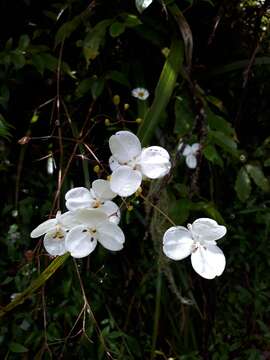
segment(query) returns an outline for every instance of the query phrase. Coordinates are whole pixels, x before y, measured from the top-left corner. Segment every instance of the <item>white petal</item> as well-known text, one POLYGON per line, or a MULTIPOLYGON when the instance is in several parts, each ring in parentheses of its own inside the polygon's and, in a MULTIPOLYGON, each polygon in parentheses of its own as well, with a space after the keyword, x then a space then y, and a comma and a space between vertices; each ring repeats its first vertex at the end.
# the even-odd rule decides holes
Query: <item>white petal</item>
POLYGON ((221 275, 225 269, 226 261, 225 257, 221 249, 215 245, 207 245, 207 247, 200 246, 191 256, 191 262, 194 269, 199 275, 207 279, 212 279, 216 277, 221 275))
POLYGON ((97 225, 105 221, 107 221, 107 217, 106 213, 99 209, 79 209, 75 212, 75 216, 78 222, 91 228, 96 228, 97 225))
POLYGON ((116 251, 122 250, 125 239, 124 233, 120 228, 120 227, 115 224, 108 221, 107 221, 98 226, 97 230, 98 236, 98 240, 102 245, 104 247, 109 250, 116 251))
POLYGON ((111 190, 109 181, 100 179, 99 180, 95 180, 92 184, 92 190, 93 190, 95 194, 97 199, 104 200, 112 200, 115 196, 116 198, 116 193, 115 193, 111 190))
POLYGON ((87 229, 84 225, 80 225, 75 227, 67 234, 65 241, 65 244, 66 250, 70 252, 73 257, 78 258, 82 258, 89 255, 95 248, 97 244, 97 240, 93 237, 91 235, 87 229))
POLYGON ((197 161, 196 156, 195 156, 191 154, 191 155, 186 156, 186 165, 191 169, 195 169, 197 165, 197 161))
POLYGON ((119 164, 118 160, 113 156, 112 155, 109 159, 109 164, 111 171, 113 171, 117 169, 117 168, 121 166, 121 164, 119 164))
POLYGON ((140 164, 143 175, 147 176, 148 178, 155 179, 165 176, 170 170, 171 166, 169 153, 163 148, 158 146, 152 146, 142 150, 142 151, 139 163, 140 164))
POLYGON ((190 232, 184 227, 180 226, 176 226, 168 229, 165 233, 163 237, 163 251, 165 255, 174 260, 180 260, 185 258, 190 255, 192 250, 193 240, 190 232))
POLYGON ((112 201, 108 200, 109 201, 105 201, 99 208, 101 210, 105 212, 108 217, 108 220, 111 222, 115 223, 116 225, 119 224, 120 220, 120 210, 118 206, 112 201))
POLYGON ((89 206, 90 202, 91 202, 92 198, 91 194, 89 190, 83 187, 79 187, 71 189, 67 192, 65 196, 66 202, 66 206, 68 210, 72 210, 73 211, 77 209, 90 207, 89 206))
POLYGON ((200 147, 200 144, 198 143, 194 143, 193 145, 192 143, 191 150, 193 154, 195 154, 199 151, 200 147))
POLYGON ((142 179, 142 175, 139 171, 133 170, 130 167, 126 166, 122 166, 115 170, 112 174, 110 180, 110 184, 112 191, 113 191, 119 195, 125 197, 129 196, 135 193, 140 186, 141 184, 142 179))
POLYGON ((109 140, 109 146, 111 151, 113 155, 119 162, 124 163, 129 161, 133 159, 138 156, 141 152, 141 145, 139 140, 136 135, 128 131, 120 131, 113 135, 111 136, 109 140))
POLYGON ((42 223, 33 230, 30 235, 31 238, 36 238, 41 236, 50 231, 54 229, 57 223, 56 217, 55 219, 51 219, 47 220, 46 221, 42 223))
POLYGON ((205 241, 212 241, 217 240, 221 238, 226 234, 227 230, 225 226, 219 225, 218 226, 217 222, 211 219, 207 218, 201 218, 196 220, 195 220, 192 225, 192 233, 196 236, 194 237, 198 236, 205 241))
POLYGON ((192 153, 192 149, 190 145, 186 145, 183 151, 183 155, 186 156, 190 155, 192 153))
POLYGON ((55 256, 59 256, 64 254, 65 252, 66 254, 65 242, 65 238, 66 234, 64 231, 62 234, 63 237, 57 237, 57 235, 56 231, 51 231, 45 234, 44 241, 43 243, 46 250, 50 255, 55 256))
POLYGON ((70 229, 75 226, 79 225, 79 224, 74 212, 70 211, 68 211, 64 213, 58 218, 58 222, 63 228, 67 229, 70 229))

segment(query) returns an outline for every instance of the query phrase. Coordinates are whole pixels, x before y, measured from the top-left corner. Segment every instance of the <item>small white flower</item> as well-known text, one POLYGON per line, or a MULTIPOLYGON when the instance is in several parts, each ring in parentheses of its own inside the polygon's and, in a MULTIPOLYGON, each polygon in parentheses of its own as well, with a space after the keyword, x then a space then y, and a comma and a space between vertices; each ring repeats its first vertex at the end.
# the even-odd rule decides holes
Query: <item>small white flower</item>
POLYGON ((37 238, 45 234, 44 241, 44 246, 47 252, 51 255, 55 256, 59 255, 63 255, 66 251, 65 246, 65 238, 68 230, 74 226, 78 224, 74 216, 70 211, 62 214, 59 210, 56 215, 56 218, 47 220, 42 223, 31 232, 30 236, 33 238, 37 238))
POLYGON ((153 146, 141 149, 141 144, 138 138, 132 133, 128 131, 120 131, 109 138, 109 145, 112 155, 109 160, 109 162, 112 173, 110 180, 110 184, 112 191, 121 196, 126 197, 132 195, 140 187, 143 177, 154 179, 160 178, 166 175, 170 170, 171 166, 169 153, 164 148, 157 146, 153 146))
POLYGON ((195 143, 192 145, 186 145, 183 152, 183 156, 185 156, 186 164, 189 168, 194 169, 196 168, 197 164, 197 154, 200 148, 200 144, 199 143, 195 143))
POLYGON ((125 239, 123 231, 116 224, 109 221, 107 215, 102 211, 98 209, 78 209, 75 213, 76 218, 80 224, 70 230, 65 239, 65 248, 72 254, 70 255, 76 258, 82 258, 88 256, 95 248, 98 242, 108 250, 117 251, 122 250, 125 239))
POLYGON ((109 218, 109 220, 117 224, 119 223, 120 219, 120 212, 119 207, 111 200, 117 195, 111 190, 110 186, 109 181, 100 179, 93 181, 90 191, 87 188, 81 187, 74 188, 68 191, 65 196, 66 202, 66 206, 68 210, 73 211, 84 208, 90 208, 99 209, 105 212, 109 218))
POLYGON ((170 227, 165 233, 163 239, 163 250, 165 255, 174 260, 181 260, 191 255, 191 262, 194 269, 199 275, 207 279, 212 279, 222 274, 225 268, 226 261, 222 250, 216 245, 216 241, 224 236, 227 230, 225 226, 218 225, 216 221, 208 218, 202 218, 195 220, 192 224, 188 224, 187 228, 180 226, 170 227))
POLYGON ((140 87, 133 89, 131 93, 132 93, 132 96, 141 100, 146 100, 149 96, 149 91, 147 89, 140 87))

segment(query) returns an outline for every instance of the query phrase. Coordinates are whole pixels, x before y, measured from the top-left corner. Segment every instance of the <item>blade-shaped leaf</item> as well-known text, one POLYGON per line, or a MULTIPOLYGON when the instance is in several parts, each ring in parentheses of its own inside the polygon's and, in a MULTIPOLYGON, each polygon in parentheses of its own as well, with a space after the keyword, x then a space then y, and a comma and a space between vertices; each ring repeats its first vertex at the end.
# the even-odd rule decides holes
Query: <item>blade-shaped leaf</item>
POLYGON ((16 307, 21 304, 39 288, 44 284, 67 259, 70 255, 71 254, 67 253, 65 255, 59 256, 53 260, 47 268, 39 275, 37 279, 33 280, 31 284, 21 293, 16 296, 14 300, 4 307, 3 306, 0 310, 0 318, 10 311, 14 309, 16 307))
POLYGON ((162 71, 155 91, 155 95, 154 100, 150 108, 146 114, 145 118, 138 130, 138 135, 143 145, 148 144, 161 118, 161 115, 165 110, 174 89, 177 77, 181 70, 183 61, 183 43, 179 40, 175 39, 172 44, 168 58, 167 58, 162 71))

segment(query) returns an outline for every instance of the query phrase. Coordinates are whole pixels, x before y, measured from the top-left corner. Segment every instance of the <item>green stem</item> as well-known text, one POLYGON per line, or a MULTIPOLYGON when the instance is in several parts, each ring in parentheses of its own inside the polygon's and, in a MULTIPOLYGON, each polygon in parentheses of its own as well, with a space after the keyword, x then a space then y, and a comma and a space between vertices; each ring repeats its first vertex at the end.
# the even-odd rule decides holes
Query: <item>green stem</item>
POLYGON ((32 282, 24 291, 16 296, 14 300, 4 307, 0 309, 0 318, 21 304, 29 297, 38 289, 43 285, 45 284, 47 280, 51 277, 62 264, 67 260, 70 255, 71 254, 67 253, 65 255, 59 256, 51 262, 49 266, 34 280, 32 282))

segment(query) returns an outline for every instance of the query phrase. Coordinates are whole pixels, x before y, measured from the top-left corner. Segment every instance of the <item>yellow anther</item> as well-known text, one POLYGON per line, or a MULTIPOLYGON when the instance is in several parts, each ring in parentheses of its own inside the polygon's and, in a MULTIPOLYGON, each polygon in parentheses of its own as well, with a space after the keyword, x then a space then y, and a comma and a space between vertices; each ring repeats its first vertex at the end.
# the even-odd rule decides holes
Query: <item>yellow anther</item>
POLYGON ((111 179, 111 175, 109 175, 108 177, 107 175, 107 180, 110 181, 111 179))

